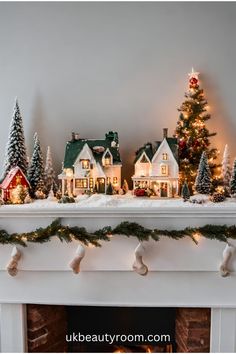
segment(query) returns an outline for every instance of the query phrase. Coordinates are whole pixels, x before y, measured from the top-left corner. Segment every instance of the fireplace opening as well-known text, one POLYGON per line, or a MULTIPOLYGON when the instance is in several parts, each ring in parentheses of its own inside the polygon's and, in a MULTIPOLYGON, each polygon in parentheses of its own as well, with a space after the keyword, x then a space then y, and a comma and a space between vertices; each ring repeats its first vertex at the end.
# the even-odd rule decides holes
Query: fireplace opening
POLYGON ((92 307, 84 306, 71 306, 67 308, 68 322, 68 340, 72 339, 68 343, 68 350, 71 352, 171 352, 175 351, 175 308, 169 308, 135 307, 100 307, 96 306, 92 307), (73 333, 79 334, 79 338, 76 336, 73 342, 73 333), (79 342, 75 339, 82 340, 79 342))
POLYGON ((125 352, 209 352, 210 334, 210 309, 202 308, 166 308, 144 307, 120 307, 98 306, 70 306, 48 305, 27 305, 27 322, 28 352, 125 352))

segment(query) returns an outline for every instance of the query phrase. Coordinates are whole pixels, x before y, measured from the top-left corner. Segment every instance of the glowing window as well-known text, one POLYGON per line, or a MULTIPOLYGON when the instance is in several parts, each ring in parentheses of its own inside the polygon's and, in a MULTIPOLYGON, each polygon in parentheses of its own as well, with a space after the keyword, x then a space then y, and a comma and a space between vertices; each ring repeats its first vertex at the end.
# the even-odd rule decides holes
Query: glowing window
POLYGON ((163 161, 164 160, 168 160, 168 154, 167 153, 163 153, 162 156, 163 161))
POLYGON ((109 177, 107 177, 107 184, 111 183, 111 178, 109 177))
POLYGON ((113 177, 113 183, 114 185, 117 184, 118 181, 117 177, 113 177))
POLYGON ((81 160, 81 163, 82 169, 89 169, 90 168, 90 164, 89 160, 81 160))
POLYGON ((104 165, 107 166, 111 165, 112 163, 112 161, 110 153, 107 151, 104 157, 104 165))
POLYGON ((140 163, 148 163, 149 162, 146 156, 147 155, 143 155, 140 161, 140 163))
POLYGON ((87 179, 76 179, 75 182, 75 188, 86 188, 88 187, 88 183, 87 179))
POLYGON ((162 165, 161 168, 161 175, 167 175, 167 166, 166 165, 162 165))
POLYGON ((93 188, 93 178, 90 178, 89 181, 89 187, 92 188, 93 188))

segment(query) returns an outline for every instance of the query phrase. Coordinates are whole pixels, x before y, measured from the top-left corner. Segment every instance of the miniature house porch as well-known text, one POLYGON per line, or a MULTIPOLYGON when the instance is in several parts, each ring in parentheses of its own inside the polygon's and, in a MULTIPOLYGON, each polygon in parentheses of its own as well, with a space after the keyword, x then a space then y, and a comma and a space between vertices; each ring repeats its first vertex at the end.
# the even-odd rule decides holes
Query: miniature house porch
MULTIPOLYGON (((79 243, 75 242, 65 244, 56 239, 44 244, 29 243, 27 248, 17 246, 22 255, 18 265, 18 274, 14 277, 9 276, 5 268, 11 259, 12 245, 0 245, 0 299, 1 307, 0 318, 1 352, 22 352, 27 349, 27 328, 25 309, 27 304, 73 305, 82 306, 162 307, 211 308, 211 323, 210 348, 212 352, 234 352, 236 340, 236 304, 235 295, 236 287, 235 278, 236 260, 234 255, 229 263, 230 276, 224 278, 218 273, 226 245, 222 242, 200 238, 197 246, 190 238, 177 241, 164 237, 158 242, 153 241, 143 242, 144 249, 143 260, 150 270, 146 276, 142 276, 133 271, 132 267, 135 257, 135 250, 139 243, 137 239, 121 236, 111 236, 110 242, 102 242, 102 248, 85 247, 85 255, 81 263, 80 273, 74 274, 69 265, 75 256, 79 243)), ((60 217, 63 224, 83 226, 91 231, 109 225, 114 226, 123 221, 134 221, 151 228, 155 227, 171 229, 181 229, 187 226, 201 226, 209 223, 218 225, 223 223, 229 225, 234 223, 236 214, 235 209, 228 207, 224 209, 211 207, 205 208, 193 206, 188 208, 161 207, 153 208, 86 208, 76 209, 68 206, 57 208, 24 209, 14 206, 0 209, 0 226, 10 232, 21 232, 47 226, 55 218, 60 217)), ((231 245, 236 245, 234 240, 231 245)))

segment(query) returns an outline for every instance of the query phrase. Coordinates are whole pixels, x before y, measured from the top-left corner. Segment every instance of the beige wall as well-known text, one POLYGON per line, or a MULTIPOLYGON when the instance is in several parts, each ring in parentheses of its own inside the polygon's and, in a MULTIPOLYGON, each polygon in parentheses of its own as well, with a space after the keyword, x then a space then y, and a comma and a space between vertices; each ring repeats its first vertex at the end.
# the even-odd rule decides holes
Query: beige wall
POLYGON ((72 130, 79 131, 83 137, 102 138, 109 129, 119 131, 121 151, 124 162, 124 173, 127 178, 133 173, 132 166, 135 150, 145 142, 161 139, 163 126, 168 126, 171 133, 174 129, 178 115, 177 108, 183 100, 187 81, 187 75, 192 65, 202 73, 201 78, 214 117, 209 123, 210 128, 219 132, 215 143, 222 151, 222 146, 228 141, 232 155, 236 156, 236 118, 235 109, 236 93, 235 86, 236 72, 235 68, 236 56, 236 3, 0 3, 0 165, 2 163, 14 98, 18 96, 24 119, 28 150, 31 152, 33 133, 37 129, 46 152, 46 145, 50 143, 58 172, 63 158, 65 143, 68 139, 72 130))

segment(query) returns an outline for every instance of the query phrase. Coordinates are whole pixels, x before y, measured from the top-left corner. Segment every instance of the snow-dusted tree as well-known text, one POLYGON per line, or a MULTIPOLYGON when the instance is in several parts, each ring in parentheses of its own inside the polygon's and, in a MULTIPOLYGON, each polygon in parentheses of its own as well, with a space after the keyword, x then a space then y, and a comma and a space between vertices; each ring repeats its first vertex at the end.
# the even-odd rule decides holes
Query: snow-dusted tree
POLYGON ((211 186, 211 173, 210 168, 208 162, 207 156, 205 151, 204 151, 201 156, 196 178, 195 183, 195 189, 198 193, 203 194, 210 194, 211 186))
POLYGON ((53 163, 52 159, 51 150, 50 146, 48 146, 47 150, 45 167, 44 174, 45 177, 44 177, 46 193, 49 194, 49 193, 52 187, 53 189, 54 194, 57 190, 57 188, 55 188, 56 184, 55 179, 55 172, 53 168, 53 163))
POLYGON ((231 195, 235 196, 236 194, 236 158, 234 161, 232 174, 230 184, 230 191, 231 195))
POLYGON ((184 201, 185 202, 190 199, 190 193, 187 181, 185 181, 182 187, 182 189, 181 194, 184 201))
POLYGON ((32 156, 28 172, 28 179, 30 183, 32 191, 33 196, 38 189, 42 190, 43 188, 44 175, 43 158, 39 139, 37 133, 35 133, 34 138, 34 147, 32 156))
POLYGON ((225 195, 228 196, 230 195, 230 187, 231 173, 230 158, 228 146, 226 143, 223 155, 222 166, 222 172, 223 184, 225 192, 225 195))
POLYGON ((114 189, 111 183, 109 183, 106 190, 106 194, 109 195, 113 195, 114 193, 114 189))
POLYGON ((23 123, 19 107, 18 100, 16 99, 15 103, 13 116, 11 121, 8 141, 7 143, 5 155, 4 170, 3 176, 5 176, 12 168, 17 166, 21 168, 22 171, 26 174, 27 172, 28 162, 25 143, 24 132, 23 127, 23 123))

